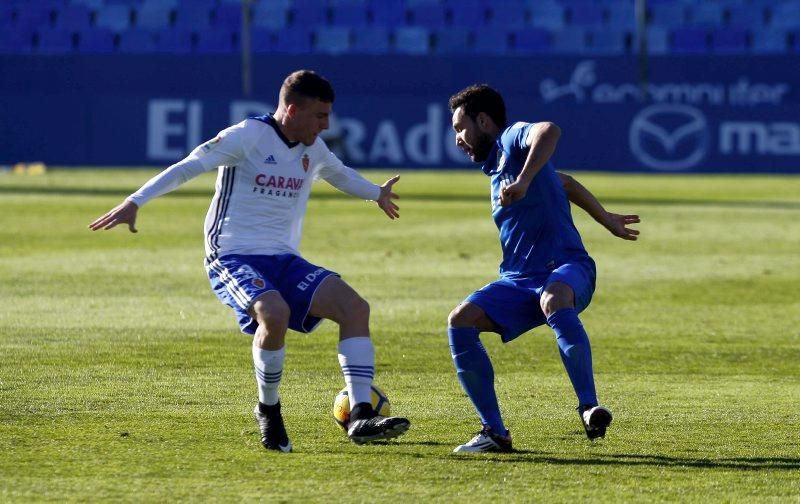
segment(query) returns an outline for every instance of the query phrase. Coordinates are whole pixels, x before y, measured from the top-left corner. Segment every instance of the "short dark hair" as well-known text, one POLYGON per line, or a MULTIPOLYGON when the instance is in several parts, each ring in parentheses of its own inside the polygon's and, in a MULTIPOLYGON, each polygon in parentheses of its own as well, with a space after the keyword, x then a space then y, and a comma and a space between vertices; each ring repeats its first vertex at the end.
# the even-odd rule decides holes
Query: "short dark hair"
POLYGON ((475 84, 461 90, 449 98, 449 106, 451 113, 463 106, 465 114, 474 120, 480 112, 486 113, 495 123, 500 129, 504 129, 507 123, 505 103, 500 93, 486 84, 475 84))
POLYGON ((280 90, 279 100, 283 103, 297 103, 302 100, 309 99, 318 99, 323 102, 328 103, 333 103, 335 99, 335 94, 332 86, 328 80, 315 72, 310 70, 299 70, 290 74, 284 81, 280 90))

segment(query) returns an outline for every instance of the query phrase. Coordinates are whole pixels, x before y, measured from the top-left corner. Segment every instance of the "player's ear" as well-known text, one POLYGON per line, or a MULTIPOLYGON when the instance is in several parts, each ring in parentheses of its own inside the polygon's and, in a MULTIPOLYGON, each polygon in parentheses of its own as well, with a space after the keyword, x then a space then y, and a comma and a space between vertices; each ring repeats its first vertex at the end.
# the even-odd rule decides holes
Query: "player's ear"
POLYGON ((289 118, 293 118, 297 111, 297 105, 293 103, 291 103, 286 105, 286 113, 289 118))
POLYGON ((479 112, 476 118, 476 121, 480 129, 485 130, 489 128, 491 119, 485 112, 479 112))

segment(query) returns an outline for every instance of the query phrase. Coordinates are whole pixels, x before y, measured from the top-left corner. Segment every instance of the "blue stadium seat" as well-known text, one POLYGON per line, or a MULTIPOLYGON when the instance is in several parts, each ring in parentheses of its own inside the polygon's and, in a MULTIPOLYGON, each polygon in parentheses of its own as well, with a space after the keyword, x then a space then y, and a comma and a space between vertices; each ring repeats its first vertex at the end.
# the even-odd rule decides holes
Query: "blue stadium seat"
POLYGON ((680 27, 686 24, 686 8, 685 4, 678 2, 672 3, 662 3, 654 4, 650 9, 650 25, 666 28, 680 27))
POLYGON ((568 28, 553 33, 552 42, 552 49, 554 53, 571 54, 584 53, 587 48, 587 35, 585 30, 581 28, 568 28))
POLYGON ((316 53, 337 54, 343 54, 348 52, 351 47, 351 33, 349 28, 338 26, 333 27, 321 27, 316 30, 314 49, 316 53))
POLYGON ((78 42, 78 50, 82 53, 110 53, 114 51, 114 35, 110 30, 101 28, 97 28, 79 33, 78 42))
POLYGON ((81 5, 68 5, 59 11, 56 20, 55 26, 62 29, 74 32, 88 30, 90 26, 91 11, 85 6, 81 5))
POLYGON ((36 52, 40 53, 55 54, 60 54, 72 52, 74 48, 72 32, 60 29, 43 29, 38 32, 38 42, 36 46, 36 52))
POLYGON ((406 13, 405 6, 402 0, 372 0, 370 8, 373 16, 373 24, 377 26, 382 26, 390 28, 401 26, 406 23, 406 13))
POLYGON ((174 7, 179 10, 188 10, 193 9, 201 10, 206 12, 210 11, 216 7, 218 3, 217 0, 177 0, 177 5, 174 7))
POLYGON ((703 54, 707 53, 709 49, 708 38, 708 31, 703 28, 697 28, 692 27, 688 28, 678 28, 673 30, 670 43, 670 49, 673 53, 680 54, 703 54))
POLYGON ((455 27, 478 28, 486 24, 486 10, 481 0, 450 0, 448 3, 452 18, 452 25, 455 27))
POLYGON ((217 29, 223 29, 231 31, 240 31, 242 26, 242 6, 235 4, 224 4, 219 6, 212 12, 213 26, 217 29))
POLYGON ((256 3, 251 12, 251 19, 254 27, 276 30, 284 28, 288 25, 289 11, 289 7, 277 3, 267 2, 256 3))
POLYGON ((26 28, 19 30, 7 28, 0 30, 0 53, 5 54, 23 54, 30 53, 33 49, 33 33, 30 28, 26 28))
POLYGON ((306 27, 295 26, 290 28, 285 29, 275 32, 272 49, 273 52, 291 54, 306 54, 312 52, 312 34, 310 29, 306 27))
POLYGON ((733 5, 729 11, 728 24, 732 27, 758 30, 763 28, 765 22, 764 7, 754 4, 733 5))
POLYGON ((365 3, 360 5, 358 4, 346 3, 332 8, 331 15, 331 24, 337 26, 341 26, 353 28, 359 28, 368 25, 368 11, 365 3))
POLYGON ((380 26, 374 26, 372 27, 361 28, 354 31, 353 36, 352 52, 375 54, 387 54, 390 50, 390 34, 388 28, 380 26))
POLYGON ((545 29, 552 31, 558 31, 564 29, 566 25, 566 9, 560 5, 556 5, 551 9, 542 9, 534 8, 533 5, 529 5, 530 17, 529 24, 533 27, 545 29))
MULTIPOLYGON (((140 0, 141 2, 138 7, 139 9, 144 8, 151 8, 158 7, 164 9, 176 9, 179 3, 179 0, 140 0)), ((272 2, 276 0, 270 0, 272 2)))
POLYGON ((776 5, 771 8, 771 18, 770 25, 772 28, 792 30, 800 28, 800 2, 796 1, 785 1, 776 5))
POLYGON ((512 1, 496 2, 487 4, 488 18, 487 24, 492 27, 500 29, 514 30, 522 28, 527 24, 528 16, 527 9, 522 1, 514 0, 512 1))
POLYGON ((406 7, 410 9, 418 6, 422 5, 441 4, 441 0, 405 0, 406 7))
POLYGON ((219 29, 209 30, 195 34, 197 38, 195 48, 195 52, 205 54, 226 54, 237 53, 239 50, 238 39, 236 36, 236 32, 228 29, 220 28, 219 29))
POLYGON ((0 27, 7 27, 12 25, 14 21, 16 15, 16 11, 15 7, 9 4, 0 5, 0 27))
POLYGON ((425 28, 417 26, 412 26, 408 27, 400 27, 394 30, 394 51, 401 54, 414 54, 419 55, 428 53, 430 49, 430 32, 425 28))
POLYGON ((170 25, 172 12, 172 7, 149 3, 144 5, 136 11, 135 19, 137 27, 155 30, 165 29, 170 25))
POLYGON ((16 9, 16 24, 20 26, 28 26, 34 29, 40 29, 49 26, 52 18, 55 13, 55 9, 52 3, 44 1, 40 2, 34 2, 27 4, 16 9))
POLYGON ((747 52, 748 44, 748 32, 742 29, 731 28, 727 29, 721 29, 712 31, 711 36, 711 48, 714 53, 735 53, 742 54, 747 52))
POLYGON ((760 30, 753 32, 751 48, 753 53, 760 54, 778 54, 787 52, 789 47, 788 40, 788 35, 787 31, 778 29, 769 29, 767 30, 760 30))
POLYGON ((273 39, 274 31, 264 28, 254 28, 251 32, 251 49, 253 53, 268 53, 273 51, 273 39))
POLYGON ((121 53, 130 53, 135 54, 148 53, 152 53, 156 51, 156 44, 155 35, 152 31, 144 29, 131 29, 119 34, 119 42, 118 51, 121 53))
MULTIPOLYGON (((292 7, 297 0, 269 0, 268 4, 269 3, 282 7, 289 9, 292 7)), ((255 2, 258 3, 263 3, 263 1, 259 2, 255 2)))
POLYGON ((434 38, 433 52, 437 54, 465 54, 470 52, 470 30, 464 26, 454 26, 456 27, 444 28, 435 31, 434 38))
POLYGON ((175 11, 174 28, 181 31, 201 31, 210 28, 211 24, 211 13, 213 9, 213 4, 204 2, 200 2, 196 5, 184 1, 179 3, 175 11))
POLYGON ((620 30, 635 31, 637 24, 636 13, 634 5, 632 2, 615 2, 608 5, 607 14, 607 22, 609 27, 620 30))
POLYGON ((607 30, 593 30, 588 32, 588 44, 587 51, 593 54, 618 55, 625 54, 627 50, 626 39, 628 34, 624 31, 607 30))
MULTIPOLYGON (((669 30, 665 28, 652 26, 648 28, 646 33, 647 47, 648 54, 661 55, 668 54, 670 49, 669 46, 669 30)), ((639 49, 639 44, 638 31, 637 34, 634 38, 632 49, 633 52, 638 53, 639 49)))
POLYGON ((193 36, 190 31, 181 29, 168 29, 156 33, 156 43, 155 52, 169 54, 185 54, 192 51, 193 41, 193 36))
POLYGON ((443 27, 445 23, 446 14, 444 5, 439 3, 427 2, 412 6, 409 9, 411 23, 416 26, 421 26, 430 29, 437 29, 443 27))
POLYGON ((486 28, 478 30, 474 32, 473 44, 474 52, 480 54, 497 54, 495 55, 510 53, 510 31, 504 28, 496 28, 486 28))
MULTIPOLYGON (((366 0, 328 0, 328 4, 333 8, 338 8, 344 6, 358 6, 363 8, 367 7, 369 2, 366 0)), ((284 1, 291 1, 289 0, 281 0, 284 1)))
POLYGON ((76 5, 82 5, 93 10, 97 10, 101 8, 105 5, 105 0, 71 0, 71 4, 76 5))
POLYGON ((517 31, 514 35, 514 52, 521 54, 538 54, 550 52, 551 48, 551 37, 549 31, 539 28, 527 28, 517 31))
POLYGON ((601 26, 604 20, 604 15, 603 6, 595 2, 581 0, 567 3, 567 14, 568 24, 575 27, 584 28, 595 28, 601 26))
POLYGON ((302 27, 310 30, 319 26, 328 24, 328 10, 324 3, 320 0, 306 0, 295 4, 291 11, 291 26, 302 27))
POLYGON ((95 26, 108 29, 115 32, 119 32, 129 29, 131 22, 131 8, 127 5, 108 5, 103 7, 95 13, 95 26))
POLYGON ((688 13, 688 17, 691 24, 699 26, 710 27, 717 27, 723 25, 724 13, 723 7, 720 3, 714 2, 705 2, 690 6, 688 13))
POLYGON ((524 2, 531 15, 544 14, 551 12, 564 10, 564 6, 557 0, 525 0, 524 2))

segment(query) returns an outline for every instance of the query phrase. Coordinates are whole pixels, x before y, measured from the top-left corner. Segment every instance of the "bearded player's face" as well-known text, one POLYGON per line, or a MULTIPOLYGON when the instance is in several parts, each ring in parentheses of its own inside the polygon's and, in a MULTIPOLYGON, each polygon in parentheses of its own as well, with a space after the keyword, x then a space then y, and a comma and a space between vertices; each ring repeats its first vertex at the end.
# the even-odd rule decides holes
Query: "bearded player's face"
POLYGON ((453 128, 456 133, 456 143, 458 147, 468 155, 473 162, 482 162, 486 160, 491 151, 494 140, 493 137, 481 129, 477 122, 465 113, 463 107, 459 107, 453 112, 452 121, 453 128))

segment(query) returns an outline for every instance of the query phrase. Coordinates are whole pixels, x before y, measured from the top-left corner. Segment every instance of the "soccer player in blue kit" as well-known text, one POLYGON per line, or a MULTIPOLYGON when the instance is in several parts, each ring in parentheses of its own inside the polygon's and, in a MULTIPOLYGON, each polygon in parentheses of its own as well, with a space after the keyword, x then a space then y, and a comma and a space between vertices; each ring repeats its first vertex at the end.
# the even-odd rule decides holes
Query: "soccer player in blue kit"
POLYGON ((466 443, 455 447, 456 452, 512 451, 511 437, 503 422, 494 388, 494 371, 488 355, 479 338, 480 332, 496 332, 506 343, 535 327, 546 324, 553 328, 563 363, 578 398, 578 413, 589 439, 603 437, 612 419, 610 410, 598 404, 594 383, 590 342, 577 315, 589 305, 595 287, 596 265, 586 251, 571 216, 568 197, 618 237, 634 241, 640 232, 627 226, 640 221, 637 215, 620 215, 607 212, 591 193, 569 176, 556 172, 549 161, 560 135, 560 129, 552 123, 516 123, 507 127, 505 104, 500 94, 489 86, 481 84, 468 87, 452 96, 449 101, 457 145, 474 161, 483 163, 482 171, 491 178, 492 216, 499 230, 503 255, 499 279, 475 292, 450 313, 448 334, 452 357, 460 383, 475 407, 482 423, 482 430, 466 443))

